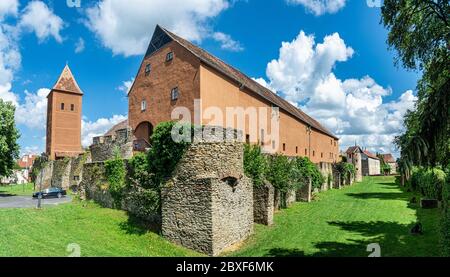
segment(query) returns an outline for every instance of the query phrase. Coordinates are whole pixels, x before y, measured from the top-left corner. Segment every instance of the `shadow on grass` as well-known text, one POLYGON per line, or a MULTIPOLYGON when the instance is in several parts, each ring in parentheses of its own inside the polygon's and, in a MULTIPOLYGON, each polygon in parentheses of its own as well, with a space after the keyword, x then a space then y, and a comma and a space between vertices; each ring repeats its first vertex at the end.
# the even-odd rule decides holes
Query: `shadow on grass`
POLYGON ((119 227, 128 234, 143 235, 144 235, 149 232, 154 232, 152 233, 160 234, 161 232, 161 224, 158 222, 149 222, 141 219, 133 215, 129 214, 128 215, 128 220, 119 224, 119 227))
MULTIPOLYGON (((360 221, 332 221, 328 222, 329 225, 337 227, 342 231, 352 234, 356 234, 368 238, 358 240, 354 239, 350 239, 345 242, 338 242, 330 241, 318 242, 314 246, 318 251, 312 254, 307 254, 300 249, 292 248, 275 248, 269 249, 265 256, 274 257, 366 257, 370 254, 367 250, 367 246, 372 243, 378 243, 381 247, 381 256, 434 256, 439 255, 436 251, 438 243, 438 237, 436 231, 439 219, 437 210, 426 210, 422 209, 416 204, 408 204, 408 208, 415 210, 416 214, 417 220, 423 224, 423 235, 415 235, 411 234, 411 229, 415 223, 405 224, 401 224, 397 222, 385 221, 374 221, 370 222, 360 221)), ((364 199, 374 198, 386 200, 394 199, 407 200, 412 195, 405 192, 405 188, 400 188, 404 192, 394 193, 356 193, 347 195, 357 198, 364 199)), ((394 184, 389 183, 391 187, 399 188, 394 184)))
POLYGON ((392 193, 388 192, 385 193, 381 192, 376 192, 372 193, 346 193, 346 195, 352 197, 360 199, 371 199, 390 200, 407 200, 408 198, 405 194, 400 192, 396 193, 392 193))
POLYGON ((17 196, 17 194, 12 194, 8 192, 4 191, 0 191, 0 198, 4 198, 9 197, 17 196))

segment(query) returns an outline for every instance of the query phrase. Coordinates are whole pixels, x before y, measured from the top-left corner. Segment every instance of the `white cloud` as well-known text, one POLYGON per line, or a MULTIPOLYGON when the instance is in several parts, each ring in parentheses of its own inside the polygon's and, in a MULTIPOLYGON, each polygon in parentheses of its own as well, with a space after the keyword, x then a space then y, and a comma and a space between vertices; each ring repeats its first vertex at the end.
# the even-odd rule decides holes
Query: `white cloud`
POLYGON ((101 136, 103 135, 110 129, 115 125, 127 119, 127 117, 123 115, 115 115, 110 118, 101 118, 96 121, 90 121, 85 118, 82 121, 82 143, 83 147, 87 147, 91 145, 94 137, 101 136))
POLYGON ((44 2, 38 1, 31 1, 25 8, 21 17, 20 21, 19 26, 25 30, 30 31, 35 33, 38 38, 41 42, 49 37, 53 37, 57 42, 61 43, 63 40, 60 34, 61 31, 64 27, 64 23, 62 19, 58 16, 54 14, 44 2))
POLYGON ((337 12, 343 8, 345 7, 346 1, 347 0, 287 0, 288 3, 293 4, 299 5, 303 5, 307 11, 312 13, 317 16, 319 16, 327 13, 332 14, 337 12))
POLYGON ((130 80, 122 82, 122 85, 121 85, 117 88, 118 90, 124 92, 127 96, 134 82, 134 78, 131 78, 130 80))
POLYGON ((251 78, 255 81, 261 85, 275 93, 276 93, 276 89, 271 86, 266 80, 267 79, 261 78, 251 78))
POLYGON ((226 50, 234 52, 239 52, 244 50, 244 48, 239 42, 232 39, 230 35, 220 32, 214 32, 212 36, 213 39, 218 42, 221 43, 221 49, 226 50))
POLYGON ((75 53, 80 53, 84 51, 85 49, 85 43, 84 39, 80 37, 76 43, 75 46, 75 53))
POLYGON ((17 123, 28 127, 32 129, 45 130, 46 126, 47 104, 47 97, 51 90, 46 88, 41 88, 34 94, 25 91, 25 101, 16 107, 16 121, 17 123))
POLYGON ((0 98, 6 101, 12 102, 16 106, 18 102, 18 96, 11 91, 12 87, 12 83, 14 75, 14 71, 20 67, 21 61, 21 56, 16 42, 14 36, 11 32, 11 28, 0 23, 0 98))
POLYGON ((4 0, 0 1, 0 20, 1 22, 4 18, 5 17, 9 15, 14 16, 16 16, 18 11, 19 4, 18 0, 4 0))
POLYGON ((229 0, 130 0, 126 1, 118 0, 101 0, 100 2, 87 9, 87 25, 91 31, 95 33, 104 46, 112 50, 115 55, 121 54, 127 56, 144 54, 154 27, 159 24, 167 28, 189 40, 200 42, 210 33, 208 26, 208 21, 218 15, 230 6, 229 0))
POLYGON ((322 43, 316 44, 314 36, 307 35, 302 31, 292 42, 283 42, 278 59, 272 60, 267 66, 266 72, 269 82, 262 79, 257 80, 260 84, 282 92, 286 99, 300 107, 306 112, 318 120, 341 138, 341 147, 354 145, 355 141, 362 146, 374 151, 388 150, 393 152, 392 139, 403 130, 403 117, 407 110, 414 108, 414 104, 417 99, 411 91, 406 91, 396 100, 384 104, 384 98, 393 94, 391 88, 382 86, 369 76, 358 79, 339 80, 333 72, 334 68, 338 62, 345 62, 354 55, 354 50, 346 45, 344 41, 337 33, 325 37, 322 43))

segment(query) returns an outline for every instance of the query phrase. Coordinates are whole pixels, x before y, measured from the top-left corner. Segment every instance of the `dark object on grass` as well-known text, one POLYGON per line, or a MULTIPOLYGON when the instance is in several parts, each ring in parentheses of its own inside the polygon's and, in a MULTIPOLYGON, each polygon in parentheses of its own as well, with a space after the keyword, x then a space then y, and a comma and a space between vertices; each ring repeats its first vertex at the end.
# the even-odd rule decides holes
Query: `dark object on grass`
POLYGON ((422 235, 423 233, 423 228, 421 223, 419 222, 417 223, 413 226, 411 230, 411 234, 416 235, 420 235, 418 234, 422 235))
POLYGON ((421 202, 421 207, 425 209, 433 209, 438 208, 438 200, 434 199, 422 199, 421 202))

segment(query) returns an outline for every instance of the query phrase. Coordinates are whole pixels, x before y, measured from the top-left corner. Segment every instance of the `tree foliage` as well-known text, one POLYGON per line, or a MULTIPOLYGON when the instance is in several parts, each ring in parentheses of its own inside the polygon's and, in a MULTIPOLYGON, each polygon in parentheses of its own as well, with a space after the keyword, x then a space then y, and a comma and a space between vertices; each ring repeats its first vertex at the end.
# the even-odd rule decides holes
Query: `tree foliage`
MULTIPOLYGON (((178 142, 173 140, 172 135, 172 131, 176 129, 175 126, 178 122, 169 121, 171 122, 164 122, 157 125, 151 138, 151 144, 152 146, 148 153, 149 171, 154 174, 154 181, 158 184, 170 176, 190 144, 190 142, 184 141, 178 142)), ((192 137, 194 133, 192 124, 187 124, 185 130, 191 132, 188 135, 192 137)))
POLYGON ((382 22, 389 30, 388 42, 389 46, 397 51, 396 64, 401 63, 406 68, 412 70, 421 70, 423 74, 417 85, 418 99, 415 111, 408 113, 405 117, 406 132, 395 140, 396 144, 401 150, 402 170, 411 171, 411 164, 426 166, 440 164, 447 165, 450 152, 450 92, 450 64, 449 55, 450 28, 449 23, 450 5, 448 0, 385 0, 382 9, 382 22))
POLYGON ((109 191, 111 195, 115 201, 115 205, 120 208, 120 204, 123 194, 123 190, 125 187, 126 170, 124 161, 117 154, 114 159, 109 160, 105 162, 105 172, 109 186, 109 191))
POLYGON ((267 162, 266 158, 262 152, 260 145, 256 145, 244 144, 244 168, 245 174, 253 180, 253 184, 258 187, 263 185, 265 180, 265 175, 267 168, 267 162))
POLYGON ((311 182, 312 188, 319 188, 326 182, 324 177, 315 164, 311 162, 311 160, 307 157, 298 157, 291 161, 292 167, 291 178, 295 188, 299 188, 306 184, 309 178, 311 178, 311 182))
POLYGON ((18 130, 16 129, 14 116, 15 112, 15 107, 9 102, 4 102, 0 97, 0 176, 8 176, 11 174, 15 164, 15 160, 19 157, 19 146, 17 143, 17 141, 20 136, 18 130))

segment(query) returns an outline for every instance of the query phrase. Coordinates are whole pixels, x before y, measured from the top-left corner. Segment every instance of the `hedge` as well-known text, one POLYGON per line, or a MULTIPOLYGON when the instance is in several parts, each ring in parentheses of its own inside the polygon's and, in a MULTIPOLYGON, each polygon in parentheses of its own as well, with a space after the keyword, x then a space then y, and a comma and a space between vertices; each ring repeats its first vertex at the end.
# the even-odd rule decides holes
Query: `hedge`
POLYGON ((442 200, 442 194, 446 181, 446 175, 444 171, 438 168, 417 168, 413 170, 410 184, 412 189, 419 192, 424 196, 428 198, 433 199, 442 200))

